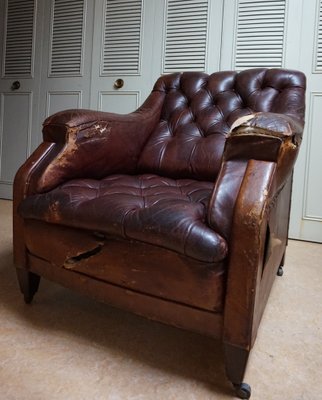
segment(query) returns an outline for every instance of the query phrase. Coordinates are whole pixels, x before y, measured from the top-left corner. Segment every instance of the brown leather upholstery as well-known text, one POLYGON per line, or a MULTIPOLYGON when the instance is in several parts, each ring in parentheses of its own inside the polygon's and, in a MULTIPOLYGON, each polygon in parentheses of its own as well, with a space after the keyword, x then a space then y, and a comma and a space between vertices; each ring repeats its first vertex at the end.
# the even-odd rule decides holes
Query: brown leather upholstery
POLYGON ((163 247, 200 261, 212 263, 221 261, 227 256, 227 242, 206 224, 209 199, 213 187, 213 183, 190 180, 174 180, 153 175, 128 176, 124 175, 112 175, 101 180, 81 179, 68 181, 50 192, 29 197, 20 205, 19 209, 23 217, 41 220, 51 223, 96 231, 123 238, 133 239, 163 247))
POLYGON ((225 135, 229 133, 231 125, 240 117, 257 112, 278 112, 285 115, 289 113, 303 122, 304 108, 296 99, 303 96, 303 89, 304 83, 301 77, 292 75, 287 72, 272 70, 259 69, 239 73, 233 72, 220 72, 209 75, 195 72, 169 75, 159 79, 153 90, 166 94, 159 122, 150 137, 142 152, 139 161, 139 167, 141 171, 155 173, 176 178, 190 177, 203 180, 215 180, 219 171, 225 140, 225 135))
POLYGON ((128 116, 88 110, 67 110, 49 117, 43 124, 44 141, 17 173, 14 188, 14 252, 20 286, 28 303, 38 288, 40 275, 96 298, 154 319, 218 338, 224 342, 227 376, 234 384, 241 384, 247 361, 276 272, 283 263, 287 239, 292 171, 300 146, 304 123, 305 76, 297 71, 261 68, 240 72, 228 71, 211 74, 196 72, 177 73, 163 76, 157 81, 151 94, 138 110, 128 116))

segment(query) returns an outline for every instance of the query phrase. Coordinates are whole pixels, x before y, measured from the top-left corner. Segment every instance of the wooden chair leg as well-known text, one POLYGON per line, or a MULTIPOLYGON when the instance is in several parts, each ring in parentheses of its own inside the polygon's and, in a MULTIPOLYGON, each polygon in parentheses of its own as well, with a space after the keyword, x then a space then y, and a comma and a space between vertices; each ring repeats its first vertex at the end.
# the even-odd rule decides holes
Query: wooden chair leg
POLYGON ((277 272, 277 276, 283 276, 284 271, 283 268, 285 260, 285 251, 284 253, 281 261, 277 272))
POLYGON ((280 266, 283 267, 284 266, 285 258, 285 252, 284 252, 281 262, 280 261, 280 266))
POLYGON ((40 276, 37 275, 25 269, 20 268, 16 268, 16 271, 19 284, 20 288, 21 291, 24 296, 24 300, 27 304, 31 303, 35 293, 37 292, 39 285, 40 280, 40 276))
POLYGON ((224 346, 226 373, 228 378, 232 383, 236 392, 236 396, 242 399, 249 399, 251 395, 251 389, 248 384, 243 382, 244 375, 246 370, 247 363, 249 355, 249 351, 230 344, 225 343, 224 346))

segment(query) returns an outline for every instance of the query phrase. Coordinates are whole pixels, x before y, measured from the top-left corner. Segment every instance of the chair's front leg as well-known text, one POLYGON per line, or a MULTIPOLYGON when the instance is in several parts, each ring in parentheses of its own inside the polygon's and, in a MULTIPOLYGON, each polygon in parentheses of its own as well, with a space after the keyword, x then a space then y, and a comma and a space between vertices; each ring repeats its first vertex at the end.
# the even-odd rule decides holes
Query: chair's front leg
POLYGON ((24 296, 24 300, 26 304, 30 304, 31 303, 35 293, 39 290, 38 289, 40 281, 40 276, 37 275, 25 269, 21 268, 16 268, 16 271, 19 284, 20 288, 21 291, 24 296))
POLYGON ((224 346, 224 352, 225 362, 226 374, 228 378, 232 383, 235 389, 237 396, 242 399, 249 399, 251 395, 251 389, 249 385, 243 382, 244 375, 250 351, 242 348, 225 343, 224 346))

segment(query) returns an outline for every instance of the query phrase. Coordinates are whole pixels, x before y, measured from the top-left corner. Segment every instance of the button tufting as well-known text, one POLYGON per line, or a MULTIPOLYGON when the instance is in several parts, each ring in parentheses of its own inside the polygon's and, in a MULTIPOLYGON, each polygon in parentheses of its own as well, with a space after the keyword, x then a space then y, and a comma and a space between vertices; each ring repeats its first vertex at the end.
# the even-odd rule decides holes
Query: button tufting
POLYGON ((215 262, 220 261, 227 255, 227 245, 224 239, 209 227, 205 222, 208 211, 208 205, 213 186, 212 182, 195 181, 190 179, 176 180, 149 174, 135 176, 121 175, 113 175, 101 180, 85 179, 72 180, 64 184, 48 193, 29 197, 25 200, 20 208, 21 214, 25 217, 57 223, 57 220, 50 220, 54 213, 49 213, 48 209, 55 205, 58 214, 66 226, 82 228, 159 245, 177 252, 205 262, 215 262))

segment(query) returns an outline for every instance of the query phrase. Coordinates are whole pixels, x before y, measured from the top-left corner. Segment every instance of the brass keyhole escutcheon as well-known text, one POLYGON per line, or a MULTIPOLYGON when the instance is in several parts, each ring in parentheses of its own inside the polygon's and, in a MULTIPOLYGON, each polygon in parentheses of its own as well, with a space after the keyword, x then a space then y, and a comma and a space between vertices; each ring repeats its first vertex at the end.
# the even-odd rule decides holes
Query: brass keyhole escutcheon
POLYGON ((21 86, 19 81, 14 81, 11 86, 11 90, 18 90, 20 87, 21 86))
POLYGON ((122 88, 124 84, 124 80, 119 78, 120 79, 116 79, 114 83, 114 87, 115 89, 119 89, 122 88))

